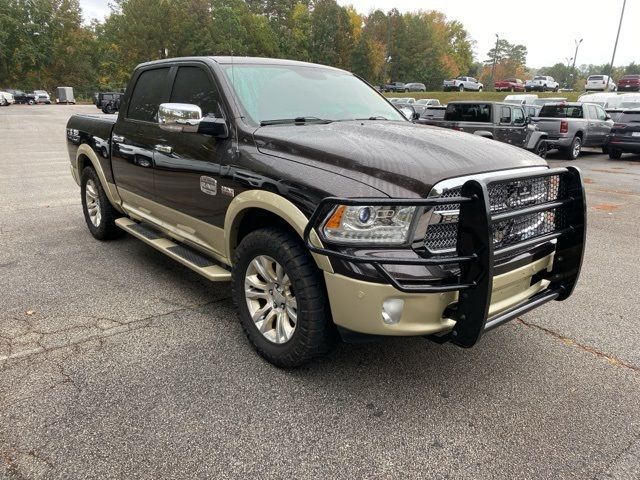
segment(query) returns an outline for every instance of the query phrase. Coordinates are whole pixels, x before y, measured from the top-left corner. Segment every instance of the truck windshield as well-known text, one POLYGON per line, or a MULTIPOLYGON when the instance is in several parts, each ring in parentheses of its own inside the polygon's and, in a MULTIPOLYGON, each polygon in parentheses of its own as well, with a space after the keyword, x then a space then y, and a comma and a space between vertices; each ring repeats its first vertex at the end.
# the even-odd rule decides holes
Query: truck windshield
POLYGON ((556 105, 546 105, 542 107, 542 108, 538 116, 540 117, 553 118, 583 118, 583 111, 582 106, 556 105))
POLYGON ((491 122, 491 104, 463 104, 449 104, 446 109, 444 119, 448 121, 458 121, 481 122, 491 122))
POLYGON ((381 119, 403 121, 404 117, 375 91, 357 77, 345 72, 324 68, 290 65, 223 65, 223 70, 239 101, 246 112, 255 123, 269 122, 276 120, 305 118, 314 118, 334 121, 360 119, 381 119))

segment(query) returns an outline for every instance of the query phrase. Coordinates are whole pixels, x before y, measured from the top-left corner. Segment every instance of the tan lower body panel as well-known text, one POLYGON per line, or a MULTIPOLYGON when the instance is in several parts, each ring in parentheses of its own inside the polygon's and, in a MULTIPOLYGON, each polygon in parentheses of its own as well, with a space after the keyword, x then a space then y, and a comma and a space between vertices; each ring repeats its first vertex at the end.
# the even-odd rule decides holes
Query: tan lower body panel
POLYGON ((214 281, 231 281, 231 273, 223 268, 215 265, 201 267, 174 253, 170 249, 179 245, 166 238, 158 238, 152 239, 148 238, 131 228, 138 223, 128 218, 123 217, 116 220, 116 224, 125 231, 155 248, 175 260, 203 276, 209 280, 214 281))
POLYGON ((225 250, 225 243, 224 230, 138 195, 119 187, 118 191, 123 201, 122 207, 127 214, 137 220, 148 222, 178 241, 194 246, 226 265, 230 265, 230 260, 222 254, 225 250))
MULTIPOLYGON (((456 324, 454 320, 442 316, 447 306, 457 301, 458 292, 453 292, 426 294, 404 293, 387 284, 380 284, 362 281, 335 274, 324 272, 333 319, 336 324, 355 332, 377 335, 404 336, 424 335, 448 331, 456 324), (384 323, 381 316, 383 301, 391 298, 404 300, 404 308, 398 324, 390 325, 384 323)), ((520 303, 548 286, 548 282, 544 280, 530 286, 532 275, 542 270, 549 269, 553 262, 553 253, 543 258, 524 266, 494 277, 490 315, 494 315, 520 303)))

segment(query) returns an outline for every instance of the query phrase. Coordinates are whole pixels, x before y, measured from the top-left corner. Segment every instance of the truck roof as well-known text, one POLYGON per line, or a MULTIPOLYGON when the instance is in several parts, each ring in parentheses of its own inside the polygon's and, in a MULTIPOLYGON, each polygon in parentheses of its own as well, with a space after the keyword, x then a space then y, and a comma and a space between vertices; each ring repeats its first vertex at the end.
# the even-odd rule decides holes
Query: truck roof
POLYGON ((178 61, 211 61, 223 65, 228 65, 232 64, 239 65, 279 65, 300 66, 313 67, 348 73, 344 70, 329 66, 299 61, 283 59, 259 57, 233 56, 193 56, 189 57, 177 57, 146 62, 137 65, 136 69, 144 66, 167 63, 174 63, 178 61))

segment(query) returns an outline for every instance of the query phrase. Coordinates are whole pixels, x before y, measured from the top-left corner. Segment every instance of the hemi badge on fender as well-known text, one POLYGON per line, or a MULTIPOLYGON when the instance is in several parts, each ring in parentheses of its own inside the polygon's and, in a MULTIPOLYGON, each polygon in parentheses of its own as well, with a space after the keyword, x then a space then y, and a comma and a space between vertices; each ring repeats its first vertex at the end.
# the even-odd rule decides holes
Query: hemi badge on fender
POLYGON ((234 189, 225 186, 221 186, 221 194, 224 195, 231 197, 234 197, 235 193, 234 194, 234 189))
POLYGON ((217 195, 217 181, 213 178, 206 176, 200 176, 200 188, 203 193, 210 195, 217 195))

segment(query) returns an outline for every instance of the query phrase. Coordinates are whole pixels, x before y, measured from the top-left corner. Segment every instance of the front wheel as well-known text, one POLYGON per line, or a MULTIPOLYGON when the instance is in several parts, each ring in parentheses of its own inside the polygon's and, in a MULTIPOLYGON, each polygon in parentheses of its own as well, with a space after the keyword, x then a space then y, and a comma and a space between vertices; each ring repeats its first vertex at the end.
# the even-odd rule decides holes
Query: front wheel
POLYGON ((234 257, 232 284, 233 296, 244 332, 260 356, 278 367, 287 368, 297 367, 327 353, 337 338, 335 328, 330 317, 326 292, 322 276, 313 259, 297 237, 277 228, 267 228, 253 231, 245 237, 237 248, 234 257))
POLYGON ((479 87, 478 92, 482 92, 483 91, 483 87, 479 87))
POLYGON ((108 199, 97 174, 93 167, 85 167, 81 175, 81 195, 83 211, 86 223, 92 236, 99 240, 107 240, 119 237, 125 232, 116 226, 115 221, 120 215, 111 204, 108 199))
POLYGON ((459 91, 462 92, 464 92, 464 85, 460 85, 459 87, 459 91))
POLYGON ((544 140, 540 140, 536 146, 535 151, 536 155, 544 159, 546 159, 549 150, 547 142, 544 140))

